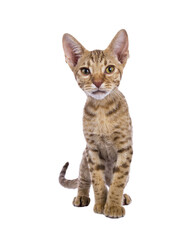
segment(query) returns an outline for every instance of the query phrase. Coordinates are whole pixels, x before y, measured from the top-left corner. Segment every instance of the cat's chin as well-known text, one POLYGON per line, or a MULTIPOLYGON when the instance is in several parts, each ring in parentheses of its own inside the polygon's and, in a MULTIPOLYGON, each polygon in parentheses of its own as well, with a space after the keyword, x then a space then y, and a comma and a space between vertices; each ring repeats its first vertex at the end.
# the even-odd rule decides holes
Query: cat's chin
POLYGON ((87 92, 88 95, 95 99, 100 100, 104 99, 110 92, 111 91, 102 91, 96 90, 98 91, 91 92, 87 92))

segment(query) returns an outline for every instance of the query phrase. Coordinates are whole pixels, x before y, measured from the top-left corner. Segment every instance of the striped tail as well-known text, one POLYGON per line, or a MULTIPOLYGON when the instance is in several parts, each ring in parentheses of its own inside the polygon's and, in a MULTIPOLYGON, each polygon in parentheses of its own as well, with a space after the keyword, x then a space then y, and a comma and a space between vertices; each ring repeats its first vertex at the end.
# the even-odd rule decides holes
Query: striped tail
POLYGON ((68 161, 63 167, 60 173, 59 178, 59 182, 63 187, 67 188, 74 189, 78 187, 78 178, 76 179, 71 180, 67 180, 65 177, 66 172, 69 165, 68 161))

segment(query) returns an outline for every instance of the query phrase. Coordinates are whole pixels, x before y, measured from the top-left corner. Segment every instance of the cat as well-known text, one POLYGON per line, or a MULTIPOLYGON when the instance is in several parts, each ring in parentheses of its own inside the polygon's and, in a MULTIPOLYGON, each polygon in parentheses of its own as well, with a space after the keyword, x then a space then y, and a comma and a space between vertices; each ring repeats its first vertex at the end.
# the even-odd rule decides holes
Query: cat
POLYGON ((133 153, 132 144, 132 126, 127 103, 124 96, 118 89, 124 68, 129 57, 128 42, 128 36, 126 31, 122 28, 115 36, 105 51, 100 50, 88 51, 71 35, 66 33, 63 37, 63 47, 66 61, 73 72, 76 80, 79 86, 87 95, 87 100, 84 108, 83 123, 83 130, 87 145, 84 151, 79 172, 79 178, 72 180, 67 180, 65 176, 69 163, 66 163, 60 172, 59 181, 62 186, 69 188, 78 188, 77 197, 74 198, 73 205, 79 207, 88 206, 90 202, 89 193, 91 183, 93 186, 95 198, 94 212, 104 215, 111 218, 117 218, 125 216, 125 208, 122 206, 130 204, 131 200, 130 196, 122 193, 128 181, 129 175, 130 165, 133 153))

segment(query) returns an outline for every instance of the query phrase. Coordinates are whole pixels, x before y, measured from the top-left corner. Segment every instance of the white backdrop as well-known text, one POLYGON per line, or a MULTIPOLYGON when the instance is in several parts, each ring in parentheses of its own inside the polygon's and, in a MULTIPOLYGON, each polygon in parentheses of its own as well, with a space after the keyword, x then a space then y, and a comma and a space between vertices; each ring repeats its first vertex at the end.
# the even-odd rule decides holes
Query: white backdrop
POLYGON ((180 36, 179 24, 180 20, 178 1, 173 0, 169 1, 152 0, 148 1, 117 1, 113 0, 109 1, 84 1, 80 0, 72 1, 19 0, 15 1, 3 0, 0 3, 0 180, 0 236, 1 240, 24 239, 90 239, 141 239, 180 239, 179 227, 180 203, 179 184, 180 159, 179 146, 180 126, 179 105, 180 99, 179 90, 180 72, 179 74, 180 36), (132 204, 126 207, 126 217, 119 219, 110 219, 93 212, 94 195, 91 189, 91 205, 86 208, 76 208, 72 206, 72 199, 76 194, 76 190, 63 189, 58 182, 59 171, 66 161, 71 162, 66 177, 73 178, 78 177, 78 169, 85 143, 82 128, 82 119, 83 107, 86 97, 75 82, 73 74, 64 60, 64 56, 61 40, 64 33, 68 32, 74 36, 89 50, 98 49, 105 49, 120 28, 125 28, 129 34, 130 50, 130 57, 126 66, 120 88, 128 102, 134 129, 134 154, 129 182, 126 191, 132 198, 132 204))

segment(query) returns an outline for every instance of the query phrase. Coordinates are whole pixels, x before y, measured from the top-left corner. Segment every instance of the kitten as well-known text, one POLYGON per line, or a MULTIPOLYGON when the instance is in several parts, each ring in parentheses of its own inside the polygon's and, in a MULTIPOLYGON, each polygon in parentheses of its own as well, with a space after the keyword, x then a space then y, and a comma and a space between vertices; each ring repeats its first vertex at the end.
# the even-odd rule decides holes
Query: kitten
POLYGON ((75 75, 75 79, 80 87, 87 95, 87 100, 84 108, 83 125, 83 130, 87 145, 84 151, 80 167, 79 175, 78 179, 70 180, 65 179, 65 174, 69 164, 68 162, 63 167, 59 177, 59 181, 62 186, 69 188, 78 188, 77 197, 74 198, 73 203, 74 206, 82 207, 86 206, 90 203, 89 192, 91 182, 93 186, 95 198, 94 212, 102 214, 108 217, 116 218, 125 216, 125 210, 123 205, 127 205, 131 202, 131 198, 126 194, 122 195, 128 179, 130 167, 133 152, 132 147, 132 127, 127 105, 124 95, 118 90, 124 67, 129 56, 128 45, 128 36, 125 30, 121 30, 116 35, 106 50, 102 51, 100 50, 88 51, 72 36, 66 33, 63 37, 63 45, 66 61, 75 75), (106 185, 110 186, 108 191, 106 185))

